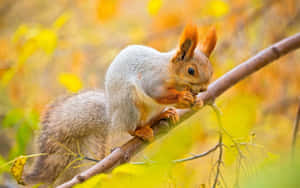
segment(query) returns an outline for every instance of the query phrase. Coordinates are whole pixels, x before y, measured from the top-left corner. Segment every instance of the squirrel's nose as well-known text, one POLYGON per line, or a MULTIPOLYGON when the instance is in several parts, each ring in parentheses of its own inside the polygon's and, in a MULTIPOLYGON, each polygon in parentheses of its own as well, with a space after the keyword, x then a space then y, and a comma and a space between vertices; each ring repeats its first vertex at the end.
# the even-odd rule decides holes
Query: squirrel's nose
POLYGON ((207 90, 207 88, 202 88, 198 91, 201 92, 203 92, 207 90))

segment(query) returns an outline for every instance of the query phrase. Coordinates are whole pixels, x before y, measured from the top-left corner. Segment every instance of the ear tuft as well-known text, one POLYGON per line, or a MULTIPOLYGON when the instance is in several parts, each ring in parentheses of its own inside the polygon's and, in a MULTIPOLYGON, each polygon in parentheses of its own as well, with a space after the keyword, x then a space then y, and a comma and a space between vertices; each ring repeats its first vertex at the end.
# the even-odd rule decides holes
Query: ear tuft
POLYGON ((200 46, 200 50, 208 57, 210 56, 212 52, 216 45, 217 39, 216 30, 214 26, 212 26, 209 30, 204 39, 201 43, 200 46))
POLYGON ((192 24, 188 24, 184 29, 184 30, 181 35, 179 42, 179 48, 175 56, 174 56, 172 61, 175 62, 179 61, 186 60, 190 59, 193 55, 194 53, 194 49, 196 48, 198 41, 198 33, 197 26, 192 24))

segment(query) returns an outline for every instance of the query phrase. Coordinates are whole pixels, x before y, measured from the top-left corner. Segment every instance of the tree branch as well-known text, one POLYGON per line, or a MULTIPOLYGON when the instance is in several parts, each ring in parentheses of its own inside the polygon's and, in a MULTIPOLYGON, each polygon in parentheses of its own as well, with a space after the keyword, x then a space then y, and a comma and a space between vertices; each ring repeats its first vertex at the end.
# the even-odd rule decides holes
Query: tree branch
MULTIPOLYGON (((263 50, 254 56, 225 74, 214 82, 209 86, 207 91, 200 94, 197 96, 207 104, 208 104, 215 100, 215 98, 219 96, 227 90, 246 77, 253 73, 257 71, 268 64, 284 55, 300 47, 300 33, 298 33, 293 36, 287 38, 263 50)), ((93 166, 89 169, 77 175, 69 181, 57 187, 60 188, 68 188, 82 182, 95 175, 109 170, 121 163, 128 161, 132 156, 143 149, 148 143, 144 142, 138 138, 134 137, 122 146, 116 149, 110 154, 102 160, 93 166)), ((153 127, 155 136, 157 139, 157 135, 161 135, 162 131, 165 133, 171 130, 173 126, 166 130, 165 127, 165 122, 161 122, 153 127)), ((178 124, 183 121, 192 116, 197 111, 187 110, 178 110, 180 117, 180 121, 178 124)))

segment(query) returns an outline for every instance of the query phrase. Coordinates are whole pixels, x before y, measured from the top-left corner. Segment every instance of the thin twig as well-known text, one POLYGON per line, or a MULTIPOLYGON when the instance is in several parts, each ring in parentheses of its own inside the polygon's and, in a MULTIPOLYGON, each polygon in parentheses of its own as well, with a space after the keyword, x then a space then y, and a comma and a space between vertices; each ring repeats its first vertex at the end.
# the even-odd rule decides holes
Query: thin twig
MULTIPOLYGON (((213 147, 207 151, 204 152, 200 154, 193 155, 193 156, 181 159, 179 159, 171 161, 173 163, 180 163, 196 159, 204 157, 208 155, 218 149, 218 147, 222 147, 221 146, 219 143, 217 144, 213 147)), ((156 164, 159 162, 153 161, 149 161, 145 162, 132 162, 131 164, 139 165, 150 164, 156 164)))
POLYGON ((220 177, 223 182, 224 187, 227 188, 228 188, 228 187, 224 178, 222 174, 223 173, 220 173, 220 177))
POLYGON ((239 155, 242 157, 244 157, 240 149, 239 145, 230 134, 224 127, 221 120, 221 112, 218 107, 217 107, 215 103, 211 104, 213 105, 210 105, 216 114, 217 118, 220 131, 224 133, 228 136, 234 145, 236 149, 237 150, 239 155))
POLYGON ((299 99, 299 104, 297 112, 296 119, 294 125, 292 139, 292 157, 294 157, 295 153, 296 143, 297 139, 297 135, 299 127, 300 121, 300 101, 299 99))
MULTIPOLYGON (((254 56, 225 74, 220 78, 214 82, 209 86, 207 91, 202 93, 198 95, 198 98, 206 104, 212 101, 234 85, 238 82, 242 80, 246 77, 262 68, 275 60, 288 53, 296 49, 300 48, 300 33, 299 33, 287 38, 263 50, 254 56)), ((81 173, 77 175, 69 181, 57 187, 60 188, 68 188, 80 183, 97 174, 102 173, 110 169, 117 164, 128 161, 131 157, 144 148, 147 144, 140 139, 135 137, 122 146, 116 149, 110 154, 103 159, 92 167, 81 173)), ((180 121, 177 125, 183 121, 187 119, 197 112, 192 110, 180 110, 178 112, 180 116, 180 121)), ((157 138, 157 134, 164 130, 164 134, 171 130, 173 126, 166 130, 166 126, 160 122, 153 127, 155 138, 157 138)))
POLYGON ((100 162, 100 160, 95 159, 87 157, 82 155, 78 155, 77 157, 83 159, 81 160, 86 160, 94 162, 100 162))
POLYGON ((206 156, 211 153, 213 152, 220 147, 222 147, 222 144, 219 143, 217 144, 212 148, 207 151, 200 154, 194 155, 194 156, 182 159, 175 160, 172 162, 176 163, 179 163, 192 160, 200 158, 206 156))
MULTIPOLYGON (((252 146, 258 148, 264 149, 264 146, 262 145, 252 143, 242 142, 240 143, 238 143, 238 145, 243 146, 252 146)), ((235 147, 235 145, 233 144, 231 145, 229 146, 231 147, 235 147)))
POLYGON ((220 131, 219 136, 219 142, 218 142, 220 146, 219 148, 218 146, 219 150, 219 154, 217 162, 217 169, 213 185, 212 184, 212 188, 215 188, 219 180, 219 178, 221 171, 220 173, 220 169, 222 162, 223 151, 222 142, 222 134, 220 131))
MULTIPOLYGON (((219 181, 219 177, 221 173, 220 170, 221 165, 222 161, 223 151, 223 146, 222 140, 223 132, 227 133, 229 135, 225 129, 224 129, 221 117, 221 112, 220 110, 215 103, 214 103, 210 105, 213 109, 217 118, 219 129, 219 140, 218 144, 220 145, 219 150, 219 154, 217 162, 217 169, 213 185, 212 184, 212 188, 215 188, 217 184, 219 181)), ((230 136, 229 136, 230 138, 232 137, 230 136)), ((238 151, 240 151, 239 148, 238 151)))

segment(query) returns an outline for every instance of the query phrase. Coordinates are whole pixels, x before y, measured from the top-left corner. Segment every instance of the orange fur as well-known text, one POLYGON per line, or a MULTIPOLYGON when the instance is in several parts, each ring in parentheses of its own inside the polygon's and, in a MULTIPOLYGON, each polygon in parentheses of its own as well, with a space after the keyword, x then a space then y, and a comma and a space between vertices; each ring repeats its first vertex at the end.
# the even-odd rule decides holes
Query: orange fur
POLYGON ((135 103, 136 107, 139 109, 140 113, 140 120, 141 122, 145 122, 146 121, 149 114, 149 111, 146 105, 146 104, 139 100, 138 99, 135 103))
POLYGON ((192 103, 193 105, 194 99, 189 91, 179 91, 175 89, 168 89, 166 94, 162 97, 161 98, 157 98, 156 101, 161 104, 176 104, 176 107, 179 108, 187 108, 191 106, 192 103))
POLYGON ((182 60, 183 55, 185 58, 183 59, 187 60, 193 56, 194 50, 196 48, 198 41, 198 30, 196 25, 190 24, 185 27, 183 32, 181 35, 179 42, 179 49, 176 54, 172 60, 174 62, 176 62, 182 60))
POLYGON ((150 125, 145 125, 147 126, 139 127, 136 131, 135 129, 134 135, 146 141, 152 141, 154 137, 154 134, 152 128, 151 129, 150 125))
POLYGON ((162 97, 154 99, 160 104, 173 104, 178 102, 178 97, 182 95, 180 91, 178 91, 175 89, 168 89, 167 92, 162 95, 162 97))
POLYGON ((152 126, 153 125, 163 119, 170 119, 170 121, 174 124, 178 122, 179 120, 179 116, 177 113, 175 108, 170 108, 168 109, 169 110, 163 111, 155 117, 150 120, 147 124, 141 127, 139 127, 134 131, 129 131, 129 134, 133 135, 131 136, 136 136, 146 141, 152 141, 154 137, 152 126))
POLYGON ((212 26, 209 30, 207 34, 202 42, 202 44, 200 45, 200 49, 208 58, 211 54, 211 53, 215 47, 217 40, 216 30, 214 26, 212 26))
POLYGON ((170 119, 173 124, 174 122, 174 124, 178 122, 179 120, 179 115, 177 113, 175 108, 169 108, 169 109, 160 113, 156 118, 154 122, 157 122, 163 119, 170 119))

